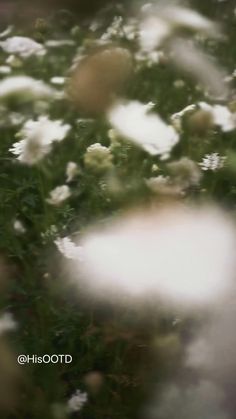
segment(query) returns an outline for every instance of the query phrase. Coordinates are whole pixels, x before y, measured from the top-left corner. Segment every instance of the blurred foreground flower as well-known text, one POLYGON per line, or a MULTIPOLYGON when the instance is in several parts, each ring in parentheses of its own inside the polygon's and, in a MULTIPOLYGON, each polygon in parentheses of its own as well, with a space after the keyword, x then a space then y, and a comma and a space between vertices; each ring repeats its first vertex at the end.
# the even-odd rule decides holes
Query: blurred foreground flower
POLYGON ((215 308, 211 313, 211 317, 206 320, 205 321, 194 340, 189 345, 186 352, 186 357, 185 364, 198 372, 209 373, 217 380, 225 382, 234 382, 236 371, 236 364, 235 351, 236 339, 235 324, 236 320, 235 297, 235 288, 234 289, 223 303, 215 308))
POLYGON ((71 193, 69 188, 67 185, 63 185, 57 187, 50 192, 50 198, 49 198, 46 200, 49 204, 57 206, 59 205, 71 196, 71 193))
POLYGON ((67 404, 69 413, 70 412, 76 412, 81 410, 81 409, 87 401, 88 398, 86 393, 83 393, 79 390, 77 390, 74 395, 72 395, 67 404))
POLYGON ((43 98, 48 99, 52 99, 59 98, 59 93, 49 86, 42 81, 34 79, 28 76, 13 76, 3 79, 0 83, 0 100, 6 100, 20 99, 21 102, 43 98))
POLYGON ((68 163, 66 167, 66 175, 67 177, 66 182, 68 183, 72 181, 77 175, 79 173, 79 169, 77 164, 74 162, 68 162, 68 163))
POLYGON ((117 102, 108 111, 107 116, 110 123, 117 131, 120 135, 137 144, 150 154, 153 155, 159 155, 163 157, 167 157, 172 149, 179 139, 179 135, 172 126, 168 125, 155 113, 149 113, 150 109, 150 104, 143 104, 137 101, 132 101, 130 102, 117 102))
POLYGON ((73 70, 68 90, 69 97, 82 112, 93 114, 98 114, 104 112, 111 104, 115 95, 121 91, 125 83, 130 77, 132 70, 132 61, 130 52, 127 49, 119 47, 107 47, 81 59, 73 70))
POLYGON ((46 49, 40 44, 33 40, 33 39, 21 36, 15 36, 8 38, 0 43, 0 47, 6 52, 10 54, 16 54, 23 58, 27 58, 33 55, 38 56, 42 56, 46 54, 46 49))
POLYGON ((9 313, 5 313, 4 315, 0 317, 0 335, 1 335, 8 331, 15 330, 17 326, 17 324, 14 320, 12 315, 9 313))
POLYGON ((230 289, 235 273, 235 246, 236 242, 235 227, 231 220, 221 211, 213 207, 194 208, 194 207, 176 206, 168 207, 153 211, 145 211, 138 213, 133 213, 117 220, 105 228, 87 234, 79 243, 83 248, 83 263, 71 262, 71 270, 82 269, 83 273, 86 278, 86 286, 93 292, 115 299, 126 296, 141 298, 150 297, 161 299, 167 303, 175 303, 185 306, 196 304, 208 304, 221 298, 230 289))
POLYGON ((22 220, 16 219, 15 219, 13 223, 13 227, 17 235, 18 234, 24 234, 26 231, 26 229, 24 225, 21 221, 22 220))
POLYGON ((104 376, 98 371, 92 371, 88 373, 87 373, 84 378, 84 382, 86 386, 91 393, 96 394, 100 391, 104 383, 104 376))
POLYGON ((230 419, 225 410, 224 401, 224 393, 221 388, 214 384, 212 381, 202 380, 198 384, 178 385, 171 385, 162 391, 161 397, 154 403, 152 407, 147 410, 147 417, 150 419, 178 419, 176 418, 187 419, 191 418, 194 419, 230 419))
POLYGON ((54 241, 55 244, 62 255, 66 258, 70 259, 83 260, 83 251, 82 247, 78 246, 74 243, 72 241, 69 237, 65 237, 63 238, 59 238, 54 241))
POLYGON ((215 126, 220 128, 224 132, 229 132, 236 129, 236 113, 231 112, 227 106, 219 105, 220 104, 211 105, 205 102, 201 102, 189 105, 180 111, 175 113, 171 116, 171 120, 174 126, 180 130, 182 129, 182 119, 187 118, 189 127, 196 129, 201 132, 215 126))
POLYGON ((211 95, 218 97, 225 97, 228 91, 224 81, 225 72, 206 54, 198 47, 189 41, 188 33, 197 33, 207 37, 220 38, 222 35, 217 25, 194 10, 175 5, 160 6, 158 7, 151 5, 145 8, 146 15, 141 22, 140 27, 140 35, 139 37, 141 50, 149 54, 162 46, 167 50, 168 54, 174 65, 180 68, 195 79, 201 82, 211 95))
POLYGON ((197 12, 193 10, 179 6, 172 5, 161 7, 153 7, 150 3, 150 7, 145 8, 146 16, 141 23, 140 28, 140 43, 143 50, 152 50, 159 47, 165 41, 174 36, 176 32, 180 32, 184 30, 188 30, 194 32, 199 32, 208 36, 219 37, 219 29, 217 25, 197 12))
POLYGON ((226 106, 215 104, 217 105, 210 105, 204 102, 200 102, 199 104, 200 108, 206 112, 207 112, 212 116, 213 124, 219 127, 220 127, 223 132, 229 132, 235 129, 236 129, 236 113, 232 113, 226 106))
POLYGON ((14 143, 12 147, 9 151, 16 155, 18 160, 23 163, 30 165, 34 165, 44 158, 51 150, 52 144, 54 142, 60 142, 65 138, 69 131, 71 127, 67 124, 63 125, 61 120, 56 120, 55 121, 47 119, 49 117, 43 116, 36 121, 32 120, 27 121, 24 125, 22 129, 19 134, 23 138, 20 142, 14 143))

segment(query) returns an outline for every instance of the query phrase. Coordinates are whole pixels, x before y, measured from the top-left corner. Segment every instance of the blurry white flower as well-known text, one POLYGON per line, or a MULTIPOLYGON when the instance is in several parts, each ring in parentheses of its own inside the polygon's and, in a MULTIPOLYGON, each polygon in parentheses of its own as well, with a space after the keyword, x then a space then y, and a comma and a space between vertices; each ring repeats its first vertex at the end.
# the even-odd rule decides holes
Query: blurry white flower
POLYGON ((50 198, 49 198, 46 200, 49 204, 57 206, 57 205, 61 205, 60 204, 71 196, 71 193, 69 188, 67 185, 63 185, 57 187, 50 192, 50 198))
POLYGON ((175 80, 173 84, 175 88, 179 89, 184 88, 186 84, 184 80, 180 79, 176 79, 178 80, 175 80))
POLYGON ((139 50, 135 55, 135 58, 137 62, 137 63, 146 65, 147 67, 151 67, 162 62, 164 58, 165 57, 163 52, 161 51, 149 51, 147 52, 139 50))
POLYGON ((15 233, 23 234, 27 231, 26 230, 23 224, 20 220, 16 219, 13 224, 14 230, 17 232, 15 233))
POLYGON ((41 233, 42 240, 43 244, 47 244, 47 242, 51 242, 51 241, 56 239, 57 236, 58 238, 58 227, 56 225, 52 224, 46 231, 42 232, 41 233))
POLYGON ((182 186, 181 186, 176 183, 172 182, 169 176, 168 176, 159 175, 159 176, 150 178, 145 180, 147 187, 154 193, 159 194, 163 196, 175 197, 183 195, 184 193, 182 186))
POLYGON ((164 156, 168 155, 174 146, 179 140, 179 135, 172 126, 168 125, 155 113, 149 113, 150 109, 149 104, 143 104, 137 101, 131 101, 129 102, 119 102, 113 105, 108 112, 107 116, 110 123, 117 131, 120 135, 137 144, 150 154, 153 155, 159 155, 164 156))
POLYGON ((87 168, 94 171, 99 172, 105 171, 111 169, 113 166, 113 162, 112 164, 113 157, 111 152, 109 148, 105 146, 103 146, 99 143, 95 143, 88 147, 84 156, 84 161, 86 168, 87 168))
POLYGON ((172 5, 173 6, 168 6, 163 8, 161 13, 164 19, 170 23, 174 28, 183 28, 198 32, 204 33, 208 36, 219 37, 219 27, 213 22, 207 18, 200 14, 194 10, 186 8, 180 6, 176 6, 172 5))
POLYGON ((13 28, 13 25, 9 25, 4 31, 0 33, 0 39, 4 38, 9 35, 10 35, 10 34, 13 30, 14 26, 13 28))
POLYGON ((163 389, 161 395, 159 390, 157 401, 154 401, 147 411, 146 417, 149 419, 155 419, 159 418, 164 419, 174 419, 178 418, 185 419, 214 419, 228 419, 230 418, 226 412, 224 406, 224 394, 223 390, 212 382, 211 381, 201 380, 194 384, 182 385, 173 384, 163 389))
POLYGON ((139 36, 140 38, 140 42, 141 50, 147 51, 151 51, 157 48, 162 44, 165 39, 169 37, 172 31, 170 26, 168 22, 166 22, 160 18, 153 16, 148 17, 141 23, 139 36))
POLYGON ((81 409, 84 405, 87 402, 88 398, 86 393, 83 393, 79 390, 77 390, 74 395, 72 395, 67 404, 69 413, 70 412, 75 412, 81 410, 81 409))
POLYGON ((200 108, 208 112, 212 115, 213 121, 213 123, 221 128, 223 132, 228 132, 234 130, 236 127, 236 114, 232 113, 226 106, 218 105, 210 105, 204 102, 200 102, 199 105, 200 108))
POLYGON ((9 118, 11 125, 16 126, 23 124, 24 120, 25 120, 25 116, 19 113, 15 112, 10 112, 8 113, 9 117, 9 118))
POLYGON ((153 174, 154 173, 155 173, 159 171, 159 168, 157 164, 153 164, 151 169, 153 174))
POLYGON ((70 46, 74 46, 76 42, 70 39, 62 39, 60 40, 49 40, 45 42, 45 46, 49 48, 56 48, 70 46))
POLYGON ((5 65, 1 65, 3 66, 0 66, 0 74, 6 75, 11 73, 12 70, 11 67, 5 65))
POLYGON ((210 36, 219 36, 219 28, 211 21, 193 10, 178 6, 170 6, 155 8, 150 7, 147 11, 147 15, 141 23, 140 30, 140 41, 141 49, 150 50, 158 48, 161 44, 178 31, 182 29, 186 29, 197 32, 201 32, 210 36))
POLYGON ((6 52, 10 54, 17 54, 23 58, 27 58, 33 55, 40 56, 41 56, 45 55, 46 51, 44 47, 43 46, 32 39, 27 37, 19 36, 15 36, 8 38, 4 41, 0 42, 0 47, 6 52))
POLYGON ((172 124, 176 127, 176 129, 180 130, 182 127, 182 119, 185 115, 186 114, 191 113, 197 109, 197 105, 196 104, 192 104, 185 107, 185 108, 180 111, 175 113, 171 116, 171 120, 172 124))
POLYGON ((137 27, 137 20, 135 19, 129 19, 129 20, 123 27, 123 32, 124 36, 127 40, 132 41, 137 37, 138 28, 137 27))
POLYGON ((189 105, 180 111, 172 115, 171 118, 173 125, 180 129, 182 126, 182 119, 185 115, 194 113, 196 111, 201 110, 210 115, 211 119, 211 125, 215 125, 221 128, 222 132, 228 132, 234 130, 236 127, 236 114, 231 112, 226 106, 215 104, 217 105, 211 105, 205 102, 200 102, 198 103, 189 105))
POLYGON ((0 317, 0 335, 1 335, 8 331, 15 330, 17 326, 17 324, 14 320, 12 315, 10 313, 6 313, 0 317))
POLYGON ((236 342, 235 323, 236 319, 235 300, 235 293, 231 292, 227 299, 222 303, 224 304, 215 307, 211 314, 211 316, 203 325, 194 341, 189 344, 186 353, 187 357, 185 362, 188 367, 195 368, 199 371, 205 371, 212 372, 216 378, 227 378, 228 380, 235 376, 236 369, 235 348, 236 342), (234 298, 230 298, 232 294, 234 298))
POLYGON ((13 55, 9 55, 6 60, 6 64, 13 68, 19 68, 23 66, 23 62, 22 61, 19 57, 20 56, 13 55))
POLYGON ((115 299, 126 295, 140 298, 148 296, 155 298, 162 298, 166 303, 173 302, 187 307, 193 304, 207 304, 216 301, 227 292, 233 281, 235 272, 235 248, 236 240, 234 223, 222 212, 214 208, 189 208, 176 205, 151 212, 134 213, 120 219, 100 230, 89 233, 79 243, 83 248, 83 266, 75 264, 74 268, 82 269, 86 278, 86 286, 91 287, 92 292, 100 292, 109 298, 114 297, 115 299))
POLYGON ((79 169, 78 170, 78 165, 74 162, 68 162, 66 169, 66 174, 67 178, 66 182, 71 182, 75 177, 78 173, 79 169))
POLYGON ((153 192, 157 194, 166 195, 177 195, 181 194, 181 189, 172 184, 169 177, 161 175, 160 175, 156 177, 152 177, 148 179, 145 179, 145 182, 148 188, 153 192))
POLYGON ((228 93, 228 87, 224 81, 226 74, 224 70, 216 64, 215 60, 199 48, 192 42, 183 38, 174 38, 168 43, 169 55, 175 66, 182 70, 188 75, 200 82, 206 90, 208 94, 217 99, 221 99, 226 97, 228 93))
POLYGON ((226 157, 224 156, 220 156, 219 153, 213 153, 211 154, 206 154, 202 160, 201 164, 200 162, 199 164, 203 171, 215 171, 220 169, 223 168, 226 160, 226 157))
POLYGON ((123 30, 122 32, 123 24, 123 18, 120 16, 115 16, 111 24, 107 29, 105 33, 100 38, 102 42, 107 42, 113 40, 113 38, 118 38, 122 37, 122 33, 124 35, 123 30))
POLYGON ((30 120, 25 123, 19 134, 23 139, 18 142, 13 144, 13 147, 9 151, 16 155, 18 159, 23 163, 30 165, 32 165, 38 162, 47 154, 51 151, 51 146, 53 142, 60 142, 65 138, 69 131, 71 127, 67 124, 63 125, 62 121, 58 120, 54 121, 47 118, 49 117, 40 117, 37 121, 30 120))
POLYGON ((82 260, 83 258, 83 250, 81 246, 77 246, 69 237, 65 237, 63 238, 59 238, 54 241, 55 244, 60 252, 65 258, 69 259, 82 260))
POLYGON ((48 98, 48 99, 56 97, 56 92, 50 87, 42 81, 36 80, 30 77, 26 76, 14 76, 3 79, 0 83, 0 100, 3 100, 20 97, 22 99, 29 99, 31 100, 41 98, 48 98))
POLYGON ((64 77, 54 76, 56 77, 52 77, 50 81, 52 84, 56 85, 60 85, 60 86, 65 84, 65 77, 64 77))
POLYGON ((195 186, 198 185, 201 179, 202 175, 200 170, 197 164, 192 160, 186 157, 183 157, 177 161, 173 161, 167 165, 169 171, 173 177, 173 181, 175 185, 179 185, 181 188, 185 189, 191 186, 195 186))
POLYGON ((208 19, 193 10, 178 6, 170 5, 172 6, 153 7, 149 7, 145 16, 140 25, 140 47, 142 51, 150 52, 160 48, 161 46, 167 48, 168 56, 174 65, 181 69, 194 78, 201 82, 211 95, 221 98, 226 96, 228 92, 228 88, 224 82, 225 72, 206 54, 202 52, 200 48, 196 47, 192 41, 192 44, 187 36, 187 32, 200 33, 207 36, 211 36, 216 38, 222 36, 218 26, 208 19))

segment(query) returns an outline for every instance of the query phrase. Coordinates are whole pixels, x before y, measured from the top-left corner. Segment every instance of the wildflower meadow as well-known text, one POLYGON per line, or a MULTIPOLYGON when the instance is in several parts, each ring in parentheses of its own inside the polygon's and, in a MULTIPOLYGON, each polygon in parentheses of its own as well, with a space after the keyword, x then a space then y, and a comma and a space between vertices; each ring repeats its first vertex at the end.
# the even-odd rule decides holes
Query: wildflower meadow
POLYGON ((79 2, 54 5, 45 12, 44 5, 12 2, 0 1, 0 206, 0 277, 1 299, 0 332, 0 419, 7 419, 214 419, 234 419, 236 409, 234 383, 236 377, 235 334, 236 268, 236 49, 236 3, 225 0, 165 1, 99 4, 94 2, 81 13, 79 2))

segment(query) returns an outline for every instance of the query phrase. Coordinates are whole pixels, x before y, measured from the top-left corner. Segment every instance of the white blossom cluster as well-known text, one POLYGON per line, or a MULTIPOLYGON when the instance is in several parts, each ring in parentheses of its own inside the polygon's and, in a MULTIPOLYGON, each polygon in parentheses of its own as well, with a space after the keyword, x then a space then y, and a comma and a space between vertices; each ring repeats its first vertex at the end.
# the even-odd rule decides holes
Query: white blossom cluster
POLYGON ((214 152, 216 153, 207 154, 203 157, 202 162, 199 164, 202 170, 205 171, 216 171, 224 167, 226 159, 226 157, 224 156, 220 156, 219 153, 214 152))

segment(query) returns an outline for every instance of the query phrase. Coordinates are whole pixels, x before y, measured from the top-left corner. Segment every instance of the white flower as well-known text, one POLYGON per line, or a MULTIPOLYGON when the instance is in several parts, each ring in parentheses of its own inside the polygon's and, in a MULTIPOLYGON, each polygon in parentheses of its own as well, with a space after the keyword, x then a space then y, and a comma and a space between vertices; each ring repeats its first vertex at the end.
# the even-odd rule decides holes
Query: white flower
POLYGON ((205 33, 207 35, 219 37, 219 29, 216 24, 207 18, 200 14, 194 10, 178 6, 172 6, 167 7, 163 8, 163 16, 169 23, 175 27, 185 28, 193 31, 205 33))
POLYGON ((140 38, 140 42, 141 50, 146 51, 151 51, 159 47, 163 42, 171 33, 171 29, 170 24, 159 18, 154 16, 150 16, 141 23, 139 36, 140 38))
POLYGON ((165 386, 157 394, 157 400, 154 400, 148 409, 148 413, 147 417, 150 419, 155 419, 159 418, 164 419, 172 419, 176 418, 187 419, 185 418, 197 419, 201 418, 208 419, 230 419, 230 416, 226 413, 226 409, 224 408, 225 394, 221 386, 216 385, 214 381, 200 380, 198 375, 198 380, 189 381, 188 385, 181 384, 181 382, 165 386))
POLYGON ((212 124, 220 127, 223 132, 228 132, 234 130, 236 127, 236 114, 232 113, 226 106, 218 105, 211 105, 205 102, 200 102, 198 103, 189 105, 182 110, 172 115, 171 118, 172 123, 177 127, 181 128, 182 119, 186 114, 191 113, 200 109, 204 111, 210 115, 212 119, 212 124))
POLYGON ((184 87, 185 87, 186 84, 184 80, 180 79, 178 79, 174 81, 173 86, 178 89, 180 89, 184 87))
POLYGON ((123 19, 121 16, 115 16, 111 24, 107 29, 105 33, 101 36, 101 41, 108 42, 106 41, 110 41, 115 37, 120 37, 122 31, 123 19))
POLYGON ((23 163, 30 165, 32 165, 38 162, 47 154, 51 151, 51 146, 54 141, 60 142, 65 138, 69 131, 71 127, 67 124, 63 125, 62 121, 58 120, 54 121, 48 119, 48 117, 41 117, 36 121, 30 120, 25 123, 22 129, 19 134, 23 139, 18 142, 13 144, 13 147, 9 151, 16 155, 18 159, 23 163))
POLYGON ((82 254, 83 250, 81 246, 78 246, 74 243, 72 241, 69 237, 65 237, 63 238, 59 238, 54 241, 55 244, 60 252, 64 257, 68 259, 81 260, 83 259, 82 254))
POLYGON ((145 182, 147 186, 152 192, 156 192, 158 193, 164 189, 168 186, 169 186, 169 177, 161 175, 160 175, 156 177, 152 177, 148 179, 145 179, 145 182))
POLYGON ((57 187, 50 192, 50 198, 49 198, 46 200, 49 204, 57 206, 60 205, 60 204, 71 196, 71 193, 69 188, 67 185, 63 185, 57 187))
POLYGON ((49 48, 56 48, 60 47, 73 46, 75 45, 75 41, 74 41, 70 39, 63 39, 59 40, 50 40, 46 41, 45 46, 49 48))
POLYGON ((218 105, 210 105, 204 102, 200 102, 199 105, 200 108, 208 112, 212 115, 213 121, 213 123, 221 128, 223 132, 228 132, 234 130, 236 127, 236 114, 232 113, 226 106, 218 105))
POLYGON ((23 58, 27 58, 33 55, 40 56, 41 56, 45 55, 46 51, 44 47, 40 44, 30 38, 21 36, 15 36, 7 38, 5 41, 0 42, 0 47, 6 52, 10 54, 17 54, 23 58))
POLYGON ((213 153, 211 154, 206 154, 203 158, 201 163, 199 163, 199 164, 203 171, 215 171, 220 169, 224 167, 225 162, 226 158, 225 156, 221 156, 217 153, 213 153))
POLYGON ((9 25, 4 31, 0 33, 0 39, 4 38, 9 35, 10 35, 10 34, 13 30, 14 26, 13 25, 9 25))
POLYGON ((178 112, 174 113, 171 117, 171 121, 174 126, 179 130, 182 128, 182 119, 185 115, 186 114, 191 113, 197 109, 197 105, 193 104, 186 106, 185 108, 178 112))
POLYGON ((61 86, 65 84, 65 77, 64 77, 54 76, 56 77, 52 77, 50 80, 51 83, 56 85, 60 85, 61 86))
POLYGON ((15 55, 9 55, 6 60, 6 64, 8 65, 12 68, 17 68, 15 69, 22 67, 23 63, 21 59, 19 59, 21 58, 15 55))
POLYGON ((10 67, 6 65, 2 65, 1 67, 0 65, 0 74, 5 75, 10 74, 12 70, 11 67, 10 67))
POLYGON ((137 144, 150 154, 153 155, 159 155, 164 156, 168 155, 174 146, 179 140, 179 136, 173 127, 166 124, 156 113, 149 113, 150 109, 150 104, 146 105, 136 101, 132 101, 128 102, 118 102, 109 110, 107 116, 110 123, 117 131, 120 135, 137 144))
POLYGON ((0 99, 4 100, 17 97, 30 99, 31 100, 41 98, 55 98, 56 94, 55 90, 50 87, 42 81, 33 79, 33 78, 26 76, 14 76, 3 79, 0 83, 0 99))
POLYGON ((164 57, 164 53, 161 51, 148 51, 148 52, 139 50, 135 55, 135 58, 138 64, 144 64, 148 67, 152 67, 154 65, 158 64, 162 61, 164 57))
POLYGON ((101 36, 100 41, 105 42, 111 41, 115 38, 121 38, 119 39, 125 38, 130 41, 136 40, 135 39, 137 35, 137 20, 133 18, 128 20, 124 25, 123 18, 120 16, 116 16, 113 20, 111 24, 107 29, 105 33, 101 36))
POLYGON ((111 224, 89 233, 77 243, 83 247, 83 264, 75 264, 74 269, 81 269, 85 278, 85 285, 94 292, 116 300, 123 297, 160 299, 167 304, 176 304, 189 309, 194 304, 198 305, 213 304, 229 292, 234 283, 235 273, 235 249, 236 242, 235 227, 231 219, 223 212, 213 207, 202 207, 198 208, 173 205, 156 210, 134 213, 119 218, 111 224))
POLYGON ((16 219, 13 224, 14 230, 17 231, 15 232, 19 234, 23 234, 27 231, 26 230, 23 224, 20 220, 16 219))
POLYGON ((182 7, 171 5, 173 6, 150 7, 147 15, 142 21, 140 27, 140 45, 141 51, 150 52, 163 46, 167 49, 169 60, 176 66, 184 71, 189 75, 201 82, 210 94, 220 98, 226 98, 228 89, 224 82, 225 72, 215 64, 208 55, 203 53, 199 47, 190 42, 187 36, 182 37, 191 31, 218 38, 221 34, 219 28, 212 22, 193 10, 182 7))
POLYGON ((88 398, 86 393, 83 393, 79 390, 77 390, 74 395, 72 395, 67 404, 69 413, 70 412, 75 412, 81 410, 81 409, 84 405, 87 402, 88 398))
POLYGON ((22 125, 25 120, 25 116, 17 112, 10 112, 9 114, 8 112, 9 118, 9 122, 10 120, 11 125, 15 126, 22 125))
POLYGON ((191 341, 187 348, 185 364, 189 367, 212 374, 216 377, 224 380, 229 378, 235 376, 236 367, 235 350, 236 341, 235 324, 236 319, 235 300, 235 289, 229 293, 229 294, 224 302, 211 311, 211 317, 203 323, 201 328, 193 341, 191 341))
POLYGON ((78 170, 78 165, 74 162, 68 162, 66 169, 66 174, 67 178, 66 182, 71 182, 75 177, 78 173, 79 169, 78 170))
POLYGON ((140 24, 140 45, 142 50, 150 51, 159 47, 165 40, 174 35, 175 32, 181 29, 186 29, 212 36, 219 36, 219 31, 216 25, 208 19, 193 10, 178 6, 173 6, 166 6, 168 7, 151 8, 147 15, 140 24))
POLYGON ((99 143, 95 143, 88 147, 84 156, 84 161, 86 168, 99 172, 100 171, 105 171, 111 169, 113 166, 112 159, 113 161, 113 156, 109 148, 105 146, 103 146, 99 143))
POLYGON ((6 313, 0 317, 0 335, 1 335, 8 331, 15 330, 17 326, 17 324, 13 319, 12 315, 10 313, 6 313))

